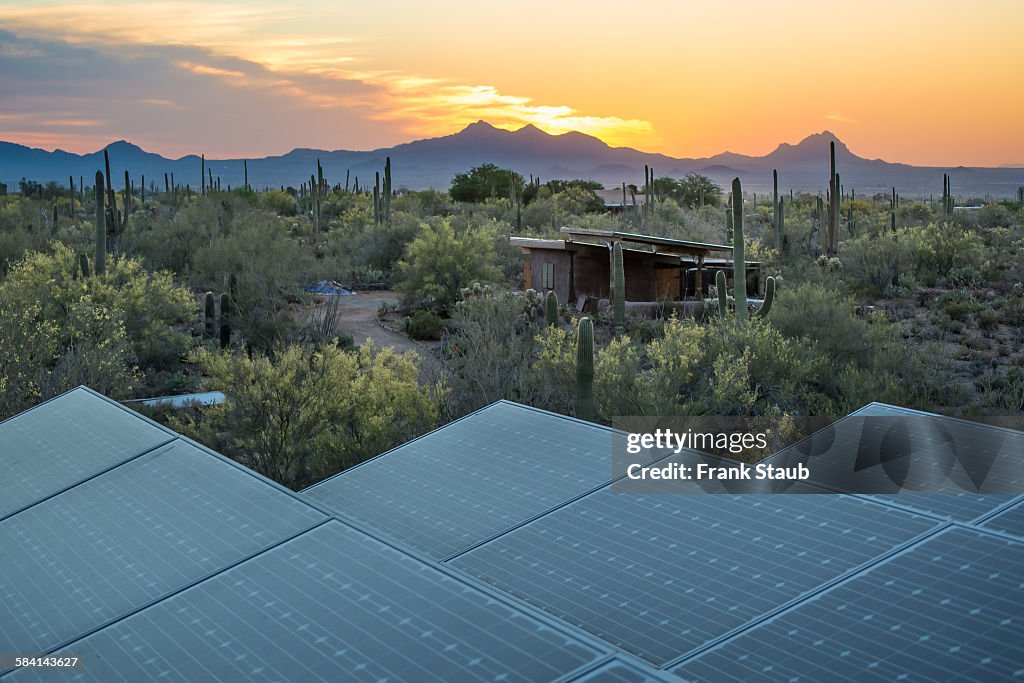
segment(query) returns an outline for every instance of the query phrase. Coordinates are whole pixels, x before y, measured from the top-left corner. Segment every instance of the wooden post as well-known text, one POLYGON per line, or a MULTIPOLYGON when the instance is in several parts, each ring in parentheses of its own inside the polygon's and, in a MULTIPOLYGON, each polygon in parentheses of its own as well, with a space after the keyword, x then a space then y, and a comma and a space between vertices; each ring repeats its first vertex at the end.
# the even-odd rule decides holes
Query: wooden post
POLYGON ((697 259, 697 270, 695 280, 695 298, 703 298, 702 283, 703 278, 704 254, 698 254, 697 259))

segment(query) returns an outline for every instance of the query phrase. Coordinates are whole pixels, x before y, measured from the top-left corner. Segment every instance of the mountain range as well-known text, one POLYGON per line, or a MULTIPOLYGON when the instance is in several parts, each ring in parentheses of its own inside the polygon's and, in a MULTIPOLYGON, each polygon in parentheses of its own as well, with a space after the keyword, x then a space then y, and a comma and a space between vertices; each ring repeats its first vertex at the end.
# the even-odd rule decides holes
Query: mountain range
MULTIPOLYGON (((943 172, 951 175, 954 195, 1012 197, 1024 183, 1024 167, 922 167, 857 156, 829 130, 808 136, 797 144, 783 143, 766 156, 750 156, 727 152, 704 158, 678 158, 609 145, 595 137, 578 132, 551 135, 530 124, 513 132, 479 121, 452 135, 414 141, 371 151, 295 149, 284 155, 245 159, 251 187, 298 186, 315 173, 318 159, 330 184, 345 183, 346 173, 364 187, 372 185, 375 173, 382 170, 387 156, 391 158, 395 189, 447 189, 454 174, 486 162, 544 179, 590 178, 616 188, 622 183, 642 185, 644 165, 653 167, 657 176, 681 177, 690 172, 702 173, 724 187, 735 177, 740 177, 746 190, 762 192, 771 190, 771 170, 778 169, 781 191, 823 191, 827 187, 830 143, 836 144, 837 166, 844 188, 864 195, 886 192, 895 186, 903 196, 941 195, 943 172)), ((103 168, 103 150, 81 156, 58 149, 52 152, 0 141, 0 180, 13 191, 21 178, 66 185, 69 177, 84 177, 87 187, 96 170, 103 168)), ((201 162, 198 154, 170 160, 123 140, 106 146, 117 188, 126 169, 137 183, 142 176, 162 190, 164 174, 173 174, 177 184, 199 187, 201 162)), ((243 159, 206 159, 206 166, 224 187, 243 185, 243 159)))

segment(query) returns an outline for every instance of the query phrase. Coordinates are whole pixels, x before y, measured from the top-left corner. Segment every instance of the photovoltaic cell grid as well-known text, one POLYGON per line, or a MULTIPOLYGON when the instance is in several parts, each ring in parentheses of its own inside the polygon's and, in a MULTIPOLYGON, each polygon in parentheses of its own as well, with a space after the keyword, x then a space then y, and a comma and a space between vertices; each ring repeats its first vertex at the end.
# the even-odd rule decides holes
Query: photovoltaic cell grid
POLYGON ((128 411, 85 389, 76 389, 55 399, 0 423, 0 519, 174 438, 173 434, 156 427, 128 411))
POLYGON ((1024 539, 1024 499, 1022 501, 1014 505, 986 520, 980 526, 990 529, 1014 535, 1024 539))
POLYGON ((571 678, 572 683, 663 683, 669 680, 674 680, 671 675, 659 673, 652 669, 647 669, 615 659, 587 673, 571 678))
POLYGON ((129 612, 303 530, 326 518, 323 514, 244 471, 178 439, 171 443, 0 522, 0 653, 38 653, 129 612))
MULTIPOLYGON (((972 456, 971 443, 981 437, 999 442, 1004 453, 1024 452, 1024 435, 995 427, 878 403, 872 403, 835 423, 830 431, 837 445, 830 454, 814 456, 811 461, 812 478, 819 481, 824 477, 833 482, 853 481, 857 478, 868 478, 877 489, 896 488, 879 467, 854 472, 857 454, 857 442, 863 430, 885 429, 891 421, 873 425, 861 419, 871 417, 895 418, 906 417, 912 443, 917 451, 913 461, 917 465, 926 463, 930 454, 936 461, 949 455, 936 427, 940 425, 947 435, 953 436, 963 456, 962 461, 970 463, 972 456)), ((876 493, 860 494, 880 502, 894 504, 941 518, 964 522, 976 520, 1012 500, 1018 494, 1012 493, 1000 494, 971 492, 946 484, 942 492, 923 493, 907 489, 893 494, 876 493)), ((1011 486, 1024 489, 1024 481, 1019 481, 1019 471, 999 471, 998 467, 989 476, 1002 479, 1011 486)), ((791 458, 795 449, 790 448, 771 457, 771 462, 784 466, 791 458)), ((959 481, 965 485, 971 484, 970 478, 961 474, 959 481)), ((850 491, 856 490, 851 486, 839 489, 850 491)), ((827 428, 814 437, 830 432, 827 428)), ((873 435, 876 443, 880 435, 873 435)))
POLYGON ((613 494, 605 488, 456 557, 451 564, 652 663, 658 667, 762 615, 940 525, 937 521, 849 496, 787 495, 672 495, 613 494))
MULTIPOLYGON (((151 680, 194 681, 338 681, 340 671, 346 681, 551 681, 602 657, 597 649, 432 567, 337 521, 331 521, 77 642, 67 649, 90 654, 86 667, 62 674, 62 680, 107 682, 151 680)), ((10 681, 45 680, 40 670, 22 669, 8 676, 10 681)))
POLYGON ((1019 680, 1024 674, 1024 545, 965 528, 954 527, 900 553, 700 655, 673 670, 681 676, 693 681, 901 681, 978 681, 1019 680))
POLYGON ((505 402, 501 402, 304 491, 303 495, 439 560, 611 480, 611 430, 505 402))

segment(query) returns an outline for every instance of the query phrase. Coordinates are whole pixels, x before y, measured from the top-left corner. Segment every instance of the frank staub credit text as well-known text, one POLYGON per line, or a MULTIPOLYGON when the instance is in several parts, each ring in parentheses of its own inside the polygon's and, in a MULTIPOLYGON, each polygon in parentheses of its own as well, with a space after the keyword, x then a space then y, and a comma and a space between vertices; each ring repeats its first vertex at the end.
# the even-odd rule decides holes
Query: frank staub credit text
MULTIPOLYGON (((700 462, 694 463, 682 463, 675 462, 647 465, 636 463, 630 464, 626 471, 628 479, 679 480, 737 479, 750 480, 807 480, 811 474, 804 464, 788 467, 782 467, 763 462, 753 466, 740 462, 725 462, 718 464, 700 462)), ((751 449, 763 450, 768 446, 767 433, 718 432, 714 433, 688 431, 676 432, 665 429, 659 429, 653 432, 627 434, 626 452, 634 456, 646 449, 671 450, 676 454, 684 450, 709 450, 726 451, 735 455, 751 449)))

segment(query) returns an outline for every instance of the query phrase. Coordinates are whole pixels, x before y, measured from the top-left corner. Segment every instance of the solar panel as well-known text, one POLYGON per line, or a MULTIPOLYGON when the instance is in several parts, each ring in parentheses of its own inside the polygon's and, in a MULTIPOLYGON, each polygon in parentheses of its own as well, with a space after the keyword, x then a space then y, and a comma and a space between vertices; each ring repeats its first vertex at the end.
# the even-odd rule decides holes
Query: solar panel
POLYGON ((807 439, 770 457, 773 464, 792 466, 799 462, 805 462, 810 470, 812 482, 850 493, 897 494, 922 492, 1018 495, 1024 488, 1024 464, 1019 456, 1024 450, 1024 433, 1000 427, 908 411, 901 415, 897 410, 889 410, 883 416, 862 412, 841 419, 807 439))
POLYGON ((178 439, 168 445, 92 479, 0 522, 0 653, 35 653, 56 645, 204 577, 307 528, 325 518, 322 513, 243 470, 178 439))
POLYGON ((1006 540, 972 529, 953 527, 789 609, 773 619, 732 638, 673 669, 679 675, 695 681, 858 681, 987 681, 1019 679, 1024 675, 1024 642, 1021 616, 1024 612, 1024 544, 1006 540))
POLYGON ((174 435, 153 425, 102 397, 81 387, 0 423, 0 519, 172 439, 174 435))
POLYGON ((982 527, 992 529, 1024 538, 1024 499, 1022 501, 995 515, 981 524, 982 527))
POLYGON ((439 560, 611 480, 611 431, 606 428, 502 401, 302 492, 318 502, 439 560))
POLYGON ((938 526, 936 521, 848 496, 835 495, 615 494, 604 488, 452 559, 451 564, 659 666, 749 621, 938 526))
POLYGON ((1012 500, 1015 496, 1011 494, 932 493, 904 493, 896 495, 866 495, 865 497, 878 502, 900 506, 910 510, 954 521, 971 522, 985 515, 1012 500))
POLYGON ((652 669, 645 669, 635 665, 624 662, 618 659, 614 659, 589 672, 569 679, 575 683, 662 683, 667 680, 678 680, 659 673, 652 669))
MULTIPOLYGON (((61 680, 108 682, 169 679, 179 681, 405 681, 550 681, 605 656, 595 648, 427 564, 337 521, 331 521, 70 645, 66 650, 88 653, 86 665, 61 680)), ((42 680, 37 670, 23 669, 10 676, 12 681, 42 680)))

